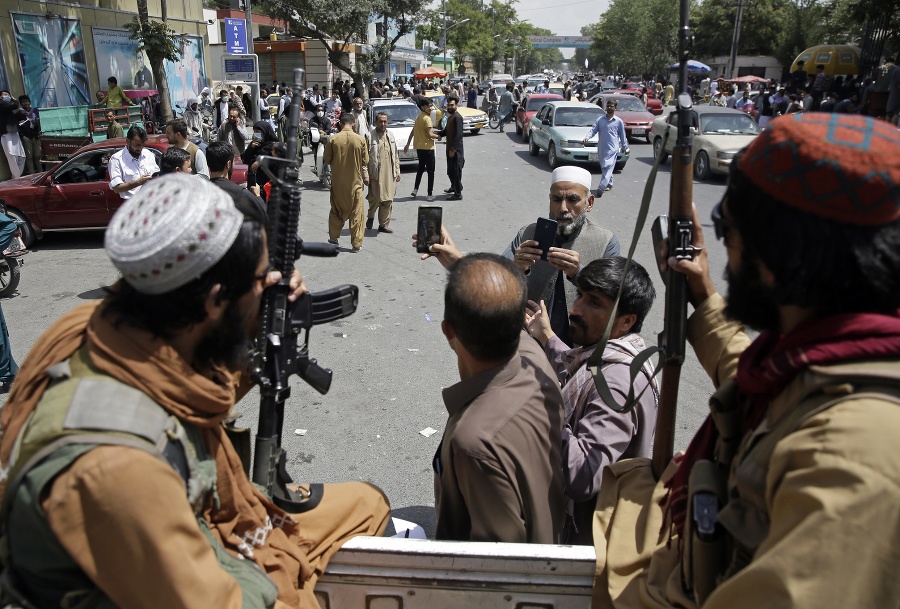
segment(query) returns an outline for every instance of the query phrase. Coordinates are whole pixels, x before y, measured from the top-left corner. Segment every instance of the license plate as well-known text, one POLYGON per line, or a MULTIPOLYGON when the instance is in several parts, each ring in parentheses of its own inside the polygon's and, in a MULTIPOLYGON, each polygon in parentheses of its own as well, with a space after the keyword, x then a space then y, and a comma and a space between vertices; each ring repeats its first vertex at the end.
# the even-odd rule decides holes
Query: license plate
POLYGON ((486 125, 485 124, 484 122, 481 122, 477 123, 472 127, 477 128, 482 128, 486 125))
POLYGON ((594 161, 594 162, 598 160, 598 156, 596 152, 591 152, 593 153, 589 153, 589 161, 594 161))
POLYGON ((644 135, 647 131, 643 128, 635 128, 631 130, 632 135, 644 135))

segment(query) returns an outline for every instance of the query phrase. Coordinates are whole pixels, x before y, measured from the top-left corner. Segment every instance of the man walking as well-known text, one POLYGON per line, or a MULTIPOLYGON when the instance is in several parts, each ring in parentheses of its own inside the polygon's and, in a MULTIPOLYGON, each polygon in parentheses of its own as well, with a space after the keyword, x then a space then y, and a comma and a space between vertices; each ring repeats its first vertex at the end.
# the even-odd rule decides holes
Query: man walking
POLYGON ((613 184, 613 173, 619 151, 629 153, 626 134, 623 120, 614 115, 617 105, 617 100, 609 99, 606 105, 606 114, 599 117, 595 122, 589 134, 582 142, 586 145, 594 135, 598 135, 597 153, 602 173, 600 183, 597 190, 597 197, 602 196, 604 192, 612 190, 613 184))
POLYGON ((332 166, 332 182, 330 196, 331 210, 329 216, 329 242, 336 245, 344 224, 349 221, 352 253, 361 251, 364 232, 364 218, 363 186, 370 183, 368 169, 369 157, 365 139, 353 132, 355 118, 352 113, 345 113, 340 120, 341 130, 327 141, 324 154, 324 161, 332 166))
POLYGON ((353 115, 355 119, 354 132, 366 139, 368 145, 370 141, 370 129, 362 98, 357 97, 353 99, 353 115))
POLYGON ((25 167, 23 175, 33 174, 42 171, 41 160, 42 153, 40 136, 41 132, 39 112, 37 108, 32 107, 30 98, 26 95, 21 95, 18 99, 25 118, 19 125, 19 132, 25 152, 25 167))
POLYGON ((593 207, 595 199, 591 192, 591 174, 584 167, 564 166, 552 171, 549 198, 549 218, 558 221, 557 235, 553 247, 549 248, 545 261, 534 237, 536 223, 521 228, 503 253, 504 257, 511 259, 526 274, 529 300, 536 302, 545 301, 552 330, 566 345, 573 345, 569 332, 568 313, 578 296, 574 280, 582 266, 582 260, 586 263, 599 258, 620 255, 620 245, 618 239, 612 232, 593 223, 587 216, 593 207))
MULTIPOLYGON (((709 271, 707 249, 697 249, 694 260, 659 260, 686 276, 687 292, 695 311, 687 321, 687 337, 716 390, 710 400, 710 414, 679 459, 655 482, 649 467, 633 462, 606 469, 598 529, 607 533, 598 543, 598 575, 594 589, 595 606, 611 606, 610 588, 617 607, 792 608, 838 607, 877 608, 892 606, 900 596, 900 582, 893 567, 900 559, 895 541, 900 533, 900 454, 895 449, 900 420, 900 247, 900 209, 896 204, 900 190, 900 133, 886 122, 856 115, 805 113, 778 117, 732 161, 726 192, 712 212, 712 224, 726 251, 727 296, 718 295, 709 271), (653 538, 610 545, 607 540, 635 540, 635 515, 653 538), (822 167, 841 189, 822 194, 822 167), (743 324, 761 332, 751 341, 743 324)), ((701 220, 694 210, 691 245, 704 248, 701 220)))
POLYGON ((412 131, 404 148, 404 152, 408 151, 411 142, 413 143, 418 159, 418 164, 416 176, 411 196, 416 198, 423 174, 427 174, 427 202, 434 202, 433 191, 436 159, 434 142, 438 137, 434 130, 431 114, 433 104, 428 98, 422 97, 418 103, 420 113, 417 117, 412 131))
POLYGON ((200 175, 209 179, 209 171, 206 160, 205 155, 201 149, 187 138, 188 128, 186 121, 182 119, 173 119, 167 123, 166 130, 166 135, 170 146, 175 146, 187 152, 190 156, 192 172, 193 175, 200 175))
POLYGON ((466 104, 468 108, 477 109, 477 89, 474 83, 468 82, 466 84, 466 104))
POLYGON ((576 277, 578 296, 569 313, 571 335, 575 343, 584 346, 571 349, 552 332, 545 302, 528 304, 531 308, 526 318, 529 331, 542 345, 561 382, 566 415, 563 432, 563 470, 569 502, 566 532, 563 543, 589 545, 593 542, 592 521, 605 467, 624 458, 650 457, 656 422, 659 391, 652 363, 646 361, 632 382, 630 367, 635 358, 647 346, 638 334, 655 298, 655 290, 647 271, 635 261, 625 273, 626 259, 616 256, 591 261, 576 277), (616 404, 608 404, 601 398, 589 367, 589 361, 609 322, 620 286, 622 290, 610 337, 602 356, 600 370, 616 404), (623 413, 613 409, 627 402, 629 394, 637 396, 633 407, 623 413))
POLYGON ((139 192, 143 185, 155 174, 159 171, 154 154, 145 148, 147 133, 142 127, 133 124, 127 132, 125 148, 111 155, 108 166, 110 178, 109 187, 126 201, 139 192))
POLYGON ((366 228, 372 229, 377 211, 379 224, 378 233, 394 233, 389 227, 393 200, 396 193, 396 185, 401 179, 399 156, 394 135, 387 129, 388 121, 388 115, 382 111, 376 114, 375 129, 371 136, 371 140, 369 156, 369 175, 370 179, 368 197, 369 204, 366 228))
POLYGON ((449 96, 447 100, 447 109, 448 118, 445 129, 438 131, 438 136, 447 138, 446 143, 447 173, 451 183, 448 201, 455 201, 462 200, 461 192, 463 188, 461 180, 462 172, 465 162, 463 142, 464 129, 462 117, 456 112, 458 100, 455 96, 449 96))
POLYGON ((514 88, 514 84, 511 82, 506 84, 506 89, 500 96, 499 101, 498 112, 500 116, 499 127, 500 132, 504 132, 504 125, 508 122, 513 119, 513 108, 514 100, 512 92, 514 88))
MULTIPOLYGON (((117 210, 105 234, 105 249, 121 277, 100 301, 83 304, 60 318, 33 346, 4 408, 0 463, 17 474, 6 489, 8 504, 3 523, 10 554, 5 566, 16 574, 17 589, 26 594, 26 606, 64 607, 73 596, 88 597, 105 606, 138 607, 150 599, 164 607, 236 609, 240 607, 315 607, 315 582, 342 543, 355 535, 380 535, 390 510, 381 491, 369 484, 356 482, 325 485, 321 503, 307 512, 288 514, 250 482, 223 425, 237 402, 252 387, 244 376, 251 365, 247 344, 256 336, 262 292, 282 280, 280 272, 269 270, 264 219, 258 214, 244 216, 227 194, 206 181, 176 174, 158 178, 117 210)), ((291 302, 307 291, 298 272, 288 279, 291 302)))
POLYGON ((246 138, 240 126, 240 114, 238 108, 231 108, 228 112, 228 120, 220 126, 217 133, 217 137, 218 141, 225 141, 232 145, 234 152, 234 156, 240 156, 244 151, 246 147, 246 138))

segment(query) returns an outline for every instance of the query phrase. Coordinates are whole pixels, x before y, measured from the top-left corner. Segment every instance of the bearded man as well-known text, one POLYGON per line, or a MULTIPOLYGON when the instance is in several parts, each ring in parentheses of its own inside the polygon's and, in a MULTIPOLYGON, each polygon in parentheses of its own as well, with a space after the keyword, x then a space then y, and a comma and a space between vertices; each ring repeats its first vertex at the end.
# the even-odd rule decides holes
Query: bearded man
POLYGON ((534 238, 536 224, 531 224, 520 229, 502 255, 514 261, 527 276, 528 300, 546 303, 553 333, 568 346, 572 346, 568 313, 577 298, 576 275, 583 266, 595 259, 620 255, 619 240, 611 231, 591 222, 587 215, 593 207, 595 198, 591 191, 591 174, 584 167, 564 166, 554 170, 551 177, 549 218, 558 222, 555 244, 549 249, 546 260, 541 259, 542 252, 534 238))
MULTIPOLYGON (((0 464, 9 474, 4 494, 5 541, 10 552, 3 574, 31 607, 58 607, 85 597, 102 606, 139 607, 149 604, 174 608, 319 607, 312 589, 331 556, 351 535, 378 535, 387 523, 387 504, 379 489, 364 483, 327 484, 320 505, 302 514, 286 514, 250 482, 222 424, 250 387, 248 342, 256 333, 262 291, 282 280, 279 272, 269 270, 264 217, 256 207, 237 202, 215 184, 179 173, 154 179, 120 207, 106 231, 105 248, 122 277, 101 301, 80 305, 59 319, 34 345, 19 372, 0 420, 0 464)), ((297 272, 289 279, 293 301, 306 290, 297 272)))

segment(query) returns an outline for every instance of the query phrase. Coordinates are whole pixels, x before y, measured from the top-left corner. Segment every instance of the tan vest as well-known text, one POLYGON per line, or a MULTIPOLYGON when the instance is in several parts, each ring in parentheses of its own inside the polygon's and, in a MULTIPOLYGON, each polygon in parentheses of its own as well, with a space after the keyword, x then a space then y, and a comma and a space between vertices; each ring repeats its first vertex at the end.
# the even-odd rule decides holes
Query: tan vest
POLYGON ((195 159, 196 159, 196 155, 200 148, 192 142, 188 141, 188 146, 184 149, 189 153, 192 167, 192 174, 197 176, 197 169, 195 159))

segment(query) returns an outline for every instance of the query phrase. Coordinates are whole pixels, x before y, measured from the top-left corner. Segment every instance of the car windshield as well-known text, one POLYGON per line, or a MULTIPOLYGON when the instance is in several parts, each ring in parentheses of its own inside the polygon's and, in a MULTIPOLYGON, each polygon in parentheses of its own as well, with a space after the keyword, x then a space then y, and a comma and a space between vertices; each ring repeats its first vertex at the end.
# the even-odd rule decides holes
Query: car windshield
POLYGON ((427 97, 432 103, 435 107, 439 108, 443 108, 445 105, 445 95, 428 95, 427 97))
POLYGON ((577 127, 591 127, 603 112, 599 107, 586 107, 584 108, 557 108, 555 115, 555 126, 560 127, 566 126, 577 127))
POLYGON ((639 99, 631 97, 623 98, 618 99, 617 111, 646 111, 645 107, 639 99))
POLYGON ((541 108, 549 100, 545 99, 529 99, 526 111, 531 112, 535 112, 541 108))
POLYGON ((738 134, 745 135, 756 135, 761 132, 758 126, 748 115, 743 114, 708 114, 700 116, 700 121, 701 133, 705 135, 734 135, 738 134))
POLYGON ((401 126, 413 126, 420 111, 414 104, 397 104, 395 105, 375 106, 375 113, 385 113, 388 117, 388 126, 400 127, 401 126))
POLYGON ((530 87, 542 86, 545 80, 546 79, 529 79, 527 82, 527 86, 530 87))

